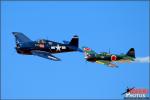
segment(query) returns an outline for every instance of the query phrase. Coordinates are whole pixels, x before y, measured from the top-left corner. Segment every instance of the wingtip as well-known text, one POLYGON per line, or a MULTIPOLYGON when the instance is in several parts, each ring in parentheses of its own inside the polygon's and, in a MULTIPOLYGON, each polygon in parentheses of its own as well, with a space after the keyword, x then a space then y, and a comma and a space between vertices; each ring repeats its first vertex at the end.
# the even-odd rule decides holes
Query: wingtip
POLYGON ((61 59, 59 58, 55 59, 52 60, 56 61, 61 61, 61 59))
POLYGON ((12 32, 13 35, 21 34, 21 32, 12 32))

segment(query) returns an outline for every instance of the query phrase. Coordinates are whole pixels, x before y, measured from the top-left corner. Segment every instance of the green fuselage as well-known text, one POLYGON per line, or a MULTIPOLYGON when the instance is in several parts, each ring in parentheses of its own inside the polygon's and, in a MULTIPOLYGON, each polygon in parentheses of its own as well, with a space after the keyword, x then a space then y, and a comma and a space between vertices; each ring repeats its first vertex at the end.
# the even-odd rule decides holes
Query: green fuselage
POLYGON ((102 53, 100 54, 91 54, 90 57, 87 58, 88 61, 94 62, 98 60, 103 60, 112 62, 110 61, 122 61, 120 62, 127 61, 134 61, 134 58, 128 56, 124 54, 118 55, 114 54, 102 53))

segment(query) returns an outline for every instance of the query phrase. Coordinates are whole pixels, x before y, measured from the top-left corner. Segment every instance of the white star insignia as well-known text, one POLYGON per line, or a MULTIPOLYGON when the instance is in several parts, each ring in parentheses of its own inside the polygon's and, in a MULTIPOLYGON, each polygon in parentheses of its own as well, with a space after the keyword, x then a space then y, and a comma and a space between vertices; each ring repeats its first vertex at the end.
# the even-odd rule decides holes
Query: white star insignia
POLYGON ((61 47, 60 48, 59 43, 56 47, 56 51, 60 51, 61 47))

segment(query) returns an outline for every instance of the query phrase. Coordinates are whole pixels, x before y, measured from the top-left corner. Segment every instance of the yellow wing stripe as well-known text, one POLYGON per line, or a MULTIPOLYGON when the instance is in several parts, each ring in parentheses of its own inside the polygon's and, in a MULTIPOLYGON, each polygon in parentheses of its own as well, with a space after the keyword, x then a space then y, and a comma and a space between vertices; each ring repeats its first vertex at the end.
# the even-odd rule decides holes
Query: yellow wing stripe
POLYGON ((102 64, 106 64, 105 63, 98 61, 96 61, 96 63, 102 64))

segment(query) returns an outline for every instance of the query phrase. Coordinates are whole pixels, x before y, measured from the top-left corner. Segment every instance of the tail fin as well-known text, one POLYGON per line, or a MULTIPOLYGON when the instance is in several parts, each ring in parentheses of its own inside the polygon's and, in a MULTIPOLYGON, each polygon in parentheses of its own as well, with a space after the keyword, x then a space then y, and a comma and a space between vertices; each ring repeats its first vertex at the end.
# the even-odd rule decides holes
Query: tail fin
POLYGON ((12 32, 13 36, 14 35, 16 39, 16 43, 25 42, 29 42, 33 40, 31 40, 26 36, 22 33, 18 32, 12 32))
POLYGON ((74 46, 78 48, 79 39, 77 35, 73 36, 73 37, 69 43, 69 45, 74 46))
POLYGON ((87 47, 83 47, 83 51, 85 56, 85 59, 91 58, 96 56, 94 55, 98 54, 97 53, 91 49, 87 47))
POLYGON ((135 52, 134 48, 130 48, 130 49, 127 53, 126 55, 131 57, 135 58, 135 52))

